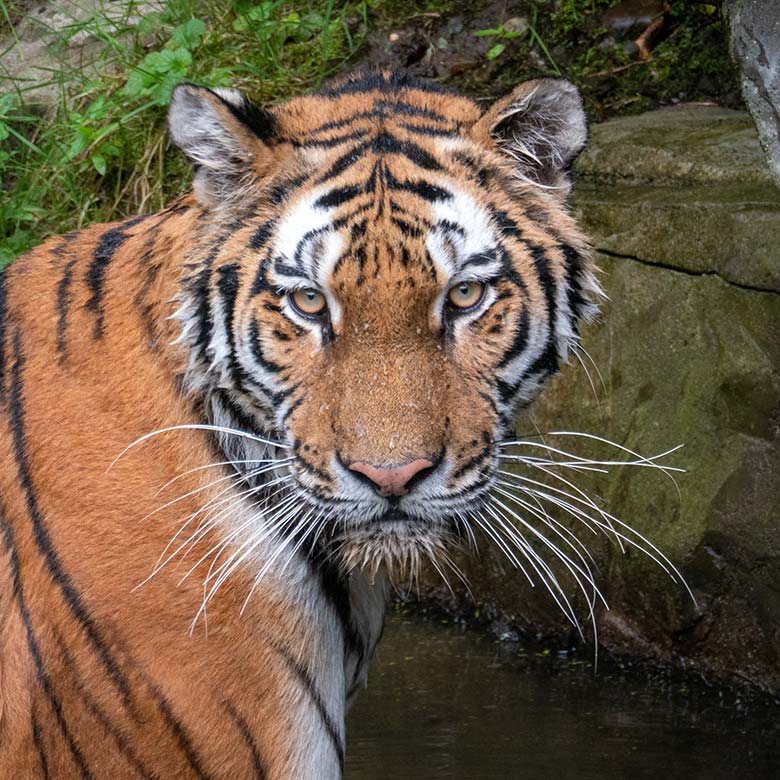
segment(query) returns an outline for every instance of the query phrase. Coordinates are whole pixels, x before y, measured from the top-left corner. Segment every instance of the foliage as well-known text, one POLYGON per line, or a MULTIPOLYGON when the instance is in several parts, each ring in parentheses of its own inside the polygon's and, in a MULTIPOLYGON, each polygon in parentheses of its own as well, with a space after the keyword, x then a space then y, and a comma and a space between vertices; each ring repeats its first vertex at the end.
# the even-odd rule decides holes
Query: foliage
POLYGON ((598 119, 629 111, 640 111, 678 100, 725 98, 728 102, 739 103, 736 70, 729 56, 720 4, 672 0, 667 4, 669 23, 662 38, 646 62, 638 59, 631 39, 616 35, 604 28, 602 21, 605 12, 617 4, 619 0, 528 0, 521 7, 527 20, 527 27, 520 35, 506 30, 506 18, 497 18, 490 28, 474 30, 474 36, 493 36, 495 43, 486 53, 493 66, 487 78, 484 73, 465 75, 459 86, 477 96, 499 94, 525 79, 543 76, 565 76, 581 87, 591 119, 598 119))
MULTIPOLYGON (((20 252, 38 243, 43 237, 97 221, 106 221, 160 208, 186 184, 187 171, 179 156, 166 154, 165 109, 175 86, 182 81, 241 88, 260 102, 280 100, 319 83, 356 52, 366 31, 366 0, 314 0, 303 13, 278 0, 256 3, 240 0, 226 3, 173 0, 154 12, 136 2, 124 3, 119 17, 111 3, 86 20, 51 33, 63 51, 76 34, 103 45, 94 66, 70 65, 65 55, 54 78, 59 95, 55 108, 44 115, 26 107, 28 93, 42 85, 4 79, 7 91, 0 94, 0 267, 20 252)), ((0 15, 9 25, 14 15, 4 0, 0 0, 0 15)))

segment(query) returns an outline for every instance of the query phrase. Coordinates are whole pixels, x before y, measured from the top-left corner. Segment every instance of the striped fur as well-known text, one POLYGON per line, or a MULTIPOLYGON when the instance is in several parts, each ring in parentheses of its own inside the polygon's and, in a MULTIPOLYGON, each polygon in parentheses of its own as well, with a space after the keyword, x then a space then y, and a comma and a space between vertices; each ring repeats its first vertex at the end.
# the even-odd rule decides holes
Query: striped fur
POLYGON ((485 113, 465 98, 388 73, 363 73, 264 113, 235 93, 180 86, 171 109, 171 134, 196 166, 194 190, 162 212, 51 239, 0 275, 0 665, 0 778, 339 778, 343 764, 345 702, 363 683, 381 629, 388 580, 409 574, 426 555, 437 559, 463 530, 455 520, 487 495, 496 469, 496 449, 519 405, 530 403, 576 341, 578 322, 591 315, 597 290, 586 242, 565 210, 566 168, 584 143, 584 123, 577 93, 564 82, 531 82, 485 113), (349 467, 356 461, 394 468, 419 457, 434 464, 402 497, 384 497, 349 467), (447 290, 464 279, 485 283, 484 298, 468 312, 448 309, 447 290), (294 309, 291 292, 314 287, 327 299, 328 316, 312 319, 294 309))

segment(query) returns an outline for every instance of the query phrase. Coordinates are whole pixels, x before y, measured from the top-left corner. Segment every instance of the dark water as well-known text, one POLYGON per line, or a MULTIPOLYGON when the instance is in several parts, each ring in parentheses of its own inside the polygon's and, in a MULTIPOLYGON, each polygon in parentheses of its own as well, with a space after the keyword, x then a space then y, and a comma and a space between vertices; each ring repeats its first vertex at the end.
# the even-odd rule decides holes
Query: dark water
POLYGON ((595 676, 588 653, 573 659, 537 650, 531 652, 435 621, 394 615, 390 620, 366 689, 348 717, 348 750, 345 780, 627 780, 637 778, 680 780, 780 780, 780 708, 772 703, 747 703, 734 694, 692 682, 601 662, 595 676))

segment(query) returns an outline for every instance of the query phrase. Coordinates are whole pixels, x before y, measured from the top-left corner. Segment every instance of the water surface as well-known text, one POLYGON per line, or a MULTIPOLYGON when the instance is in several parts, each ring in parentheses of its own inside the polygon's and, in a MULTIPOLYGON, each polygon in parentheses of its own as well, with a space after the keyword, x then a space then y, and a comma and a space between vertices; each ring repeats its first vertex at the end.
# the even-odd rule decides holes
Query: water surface
POLYGON ((780 707, 770 703, 741 701, 733 692, 723 691, 692 681, 602 662, 594 675, 591 652, 567 658, 538 648, 527 650, 449 625, 395 614, 390 618, 371 673, 368 689, 361 693, 348 718, 348 745, 345 780, 631 780, 635 778, 682 780, 780 780, 780 707))

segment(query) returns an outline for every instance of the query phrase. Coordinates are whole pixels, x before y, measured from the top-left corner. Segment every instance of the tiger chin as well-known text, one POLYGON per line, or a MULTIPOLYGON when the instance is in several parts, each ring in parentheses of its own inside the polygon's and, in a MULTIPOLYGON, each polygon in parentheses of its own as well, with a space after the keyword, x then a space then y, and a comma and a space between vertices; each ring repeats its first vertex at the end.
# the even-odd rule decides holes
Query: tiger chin
POLYGON ((389 579, 411 576, 424 558, 442 567, 453 544, 468 537, 497 476, 499 445, 511 431, 515 410, 530 403, 576 342, 579 324, 594 314, 598 291, 587 243, 567 211, 568 170, 587 139, 579 92, 565 80, 526 82, 485 111, 467 98, 392 72, 364 72, 265 111, 235 92, 182 85, 173 94, 169 122, 172 139, 194 165, 193 190, 159 212, 50 239, 12 264, 0 281, 0 777, 336 779, 344 768, 346 703, 363 684, 381 632, 389 579))

